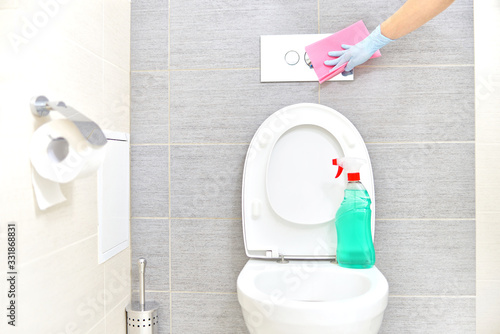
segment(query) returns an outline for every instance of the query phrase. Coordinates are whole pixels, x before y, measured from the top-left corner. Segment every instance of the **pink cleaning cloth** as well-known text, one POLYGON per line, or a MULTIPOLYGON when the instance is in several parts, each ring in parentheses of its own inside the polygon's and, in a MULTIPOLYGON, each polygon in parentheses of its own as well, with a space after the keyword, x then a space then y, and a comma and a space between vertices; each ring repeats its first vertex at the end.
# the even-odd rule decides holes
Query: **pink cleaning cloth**
MULTIPOLYGON (((362 20, 361 20, 323 39, 305 47, 305 49, 320 83, 326 81, 344 71, 347 63, 343 65, 334 71, 330 72, 333 67, 324 65, 324 60, 331 60, 336 58, 328 55, 328 51, 340 51, 345 50, 340 46, 343 44, 354 45, 366 38, 369 34, 368 30, 362 20)), ((371 58, 381 57, 380 51, 376 51, 371 58)))

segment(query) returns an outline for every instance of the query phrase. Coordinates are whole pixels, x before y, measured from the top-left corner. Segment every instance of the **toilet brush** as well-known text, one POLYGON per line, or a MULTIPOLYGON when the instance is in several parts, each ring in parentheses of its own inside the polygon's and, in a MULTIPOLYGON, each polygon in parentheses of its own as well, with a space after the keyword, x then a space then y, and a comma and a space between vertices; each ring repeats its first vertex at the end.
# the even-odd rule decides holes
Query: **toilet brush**
POLYGON ((135 303, 133 302, 126 307, 127 331, 128 334, 158 334, 158 305, 153 302, 146 303, 145 296, 145 279, 146 259, 141 258, 138 260, 139 274, 139 303, 135 303))

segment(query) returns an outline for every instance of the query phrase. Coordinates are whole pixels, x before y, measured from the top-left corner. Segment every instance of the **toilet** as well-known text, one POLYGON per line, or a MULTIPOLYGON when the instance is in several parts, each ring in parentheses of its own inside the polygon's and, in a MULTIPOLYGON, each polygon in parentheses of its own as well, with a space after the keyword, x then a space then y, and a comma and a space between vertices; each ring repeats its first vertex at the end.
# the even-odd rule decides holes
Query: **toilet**
POLYGON ((238 276, 237 293, 246 325, 250 334, 285 334, 378 333, 388 301, 388 284, 386 279, 375 266, 369 269, 349 269, 340 267, 335 261, 337 239, 334 217, 343 199, 343 191, 347 182, 345 176, 335 179, 337 169, 332 164, 332 159, 346 156, 362 158, 368 162, 361 170, 361 180, 369 193, 372 201, 372 236, 375 228, 375 202, 373 177, 369 155, 362 137, 351 122, 337 111, 322 105, 305 103, 286 107, 272 114, 258 129, 249 146, 244 167, 242 187, 242 219, 246 254, 250 258, 238 276))

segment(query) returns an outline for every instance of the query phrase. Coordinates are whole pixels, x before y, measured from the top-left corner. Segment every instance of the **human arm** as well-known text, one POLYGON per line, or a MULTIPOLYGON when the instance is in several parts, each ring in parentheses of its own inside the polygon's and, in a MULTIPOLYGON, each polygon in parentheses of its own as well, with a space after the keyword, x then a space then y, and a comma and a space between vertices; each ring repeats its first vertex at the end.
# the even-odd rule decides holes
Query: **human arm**
POLYGON ((330 66, 334 66, 331 71, 335 70, 346 63, 345 72, 350 72, 354 67, 364 63, 379 49, 394 40, 406 35, 415 30, 446 9, 455 0, 407 0, 402 7, 380 25, 366 38, 355 45, 341 45, 346 50, 340 51, 332 51, 327 54, 330 56, 339 58, 325 61, 325 65, 330 66))
POLYGON ((452 4, 454 0, 407 0, 400 9, 380 25, 381 27, 381 33, 388 38, 394 40, 406 35, 420 27, 443 11, 452 4))

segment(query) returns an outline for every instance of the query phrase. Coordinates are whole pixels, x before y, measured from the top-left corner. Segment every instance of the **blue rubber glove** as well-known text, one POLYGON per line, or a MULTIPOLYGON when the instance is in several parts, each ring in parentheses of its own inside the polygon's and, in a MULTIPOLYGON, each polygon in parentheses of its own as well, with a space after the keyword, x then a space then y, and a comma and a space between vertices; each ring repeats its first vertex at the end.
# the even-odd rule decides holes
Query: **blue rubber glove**
POLYGON ((347 65, 342 73, 344 76, 352 74, 352 71, 354 67, 364 63, 378 50, 389 43, 393 40, 386 37, 380 32, 380 24, 367 38, 354 45, 348 45, 342 44, 343 51, 334 51, 328 52, 328 55, 332 57, 340 57, 332 60, 327 60, 323 63, 328 66, 335 66, 329 71, 331 72, 337 69, 347 62, 347 65))

